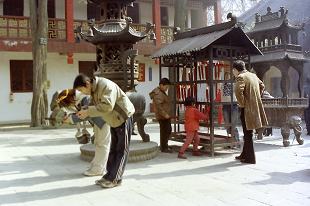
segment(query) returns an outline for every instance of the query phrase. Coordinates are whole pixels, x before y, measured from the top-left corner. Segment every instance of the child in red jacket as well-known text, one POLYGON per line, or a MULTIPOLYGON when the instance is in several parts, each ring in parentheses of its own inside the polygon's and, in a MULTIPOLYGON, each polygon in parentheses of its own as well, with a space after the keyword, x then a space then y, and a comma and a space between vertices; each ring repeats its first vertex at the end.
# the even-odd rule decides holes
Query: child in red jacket
POLYGON ((187 157, 183 154, 186 149, 191 143, 194 138, 193 148, 193 152, 192 155, 195 156, 199 156, 203 155, 201 153, 197 151, 200 139, 197 133, 199 129, 199 119, 207 120, 207 116, 200 112, 195 108, 195 99, 190 96, 185 99, 186 112, 185 110, 185 130, 187 134, 187 137, 185 142, 182 146, 179 152, 178 157, 178 158, 187 159, 187 157))

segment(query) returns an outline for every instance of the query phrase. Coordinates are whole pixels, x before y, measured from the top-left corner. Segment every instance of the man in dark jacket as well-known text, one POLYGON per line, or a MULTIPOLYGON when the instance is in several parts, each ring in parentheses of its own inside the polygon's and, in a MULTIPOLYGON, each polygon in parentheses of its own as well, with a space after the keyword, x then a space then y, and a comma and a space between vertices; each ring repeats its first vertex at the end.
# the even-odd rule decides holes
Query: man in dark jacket
POLYGON ((158 121, 160 126, 160 146, 161 152, 170 153, 174 152, 168 148, 168 142, 171 132, 171 122, 170 117, 172 113, 171 104, 166 93, 165 93, 168 89, 171 84, 169 80, 170 79, 164 78, 160 81, 158 88, 157 86, 149 95, 153 102, 154 107, 155 117, 158 121))
MULTIPOLYGON (((307 135, 310 135, 310 101, 309 102, 309 106, 304 111, 304 115, 307 131, 307 135)), ((310 100, 310 76, 308 76, 306 80, 306 85, 304 87, 304 97, 309 99, 310 100)))

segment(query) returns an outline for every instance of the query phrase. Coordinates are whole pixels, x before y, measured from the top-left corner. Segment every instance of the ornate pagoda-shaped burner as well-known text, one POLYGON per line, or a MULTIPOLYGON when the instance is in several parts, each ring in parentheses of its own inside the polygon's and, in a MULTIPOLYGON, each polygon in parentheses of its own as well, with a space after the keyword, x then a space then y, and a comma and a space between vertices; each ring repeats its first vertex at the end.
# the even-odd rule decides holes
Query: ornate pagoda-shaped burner
MULTIPOLYGON (((258 48, 263 52, 264 56, 258 55, 251 57, 251 65, 260 79, 263 80, 266 73, 272 66, 278 69, 281 73, 280 88, 282 92, 282 97, 270 98, 272 99, 262 98, 265 110, 270 126, 281 127, 281 133, 283 137, 283 146, 289 146, 290 129, 293 129, 298 143, 302 145, 304 141, 301 137, 302 130, 301 123, 301 119, 304 109, 308 107, 308 100, 304 98, 301 98, 303 94, 303 87, 302 83, 303 75, 303 64, 309 60, 302 54, 302 46, 298 44, 298 32, 304 29, 305 24, 303 23, 299 25, 290 25, 287 16, 288 10, 285 11, 284 7, 282 7, 276 12, 271 12, 271 8, 267 7, 267 14, 260 16, 257 12, 255 15, 255 25, 253 29, 247 33, 247 34, 258 48), (298 83, 299 98, 289 98, 290 83, 289 70, 291 66, 299 74, 298 83)), ((262 138, 261 133, 258 137, 262 138)))
POLYGON ((302 80, 303 76, 303 65, 307 60, 302 52, 302 46, 298 44, 298 32, 304 29, 305 23, 298 25, 290 25, 287 16, 288 10, 285 11, 284 7, 280 7, 279 12, 271 12, 271 8, 267 7, 267 14, 260 16, 257 12, 255 15, 256 22, 254 28, 250 31, 247 34, 259 48, 263 52, 264 56, 253 56, 251 59, 251 63, 259 78, 263 80, 264 74, 273 66, 279 69, 282 75, 281 82, 282 97, 286 97, 289 95, 290 85, 290 80, 288 75, 288 71, 290 67, 296 70, 299 76, 298 85, 298 89, 301 97, 302 96, 303 84, 302 80))
MULTIPOLYGON (((127 16, 127 6, 133 6, 134 0, 91 0, 89 1, 100 5, 100 23, 98 28, 95 27, 95 20, 91 19, 88 21, 89 29, 87 33, 83 33, 81 25, 75 29, 75 33, 78 33, 82 39, 96 45, 96 68, 94 74, 94 76, 104 77, 110 79, 120 86, 134 104, 136 111, 134 115, 134 122, 137 122, 138 130, 144 142, 149 141, 149 135, 144 132, 144 126, 147 121, 143 115, 145 108, 145 100, 144 96, 137 94, 135 90, 135 86, 138 85, 138 64, 135 63, 135 58, 138 54, 138 50, 133 50, 133 45, 147 36, 150 30, 155 26, 148 22, 147 23, 146 30, 141 32, 137 31, 131 27, 132 19, 127 16)), ((149 40, 154 40, 156 36, 152 32, 149 40)))
MULTIPOLYGON (((130 27, 132 20, 131 18, 127 16, 127 6, 132 6, 134 1, 135 0, 89 0, 92 2, 100 5, 100 24, 98 28, 95 27, 95 20, 91 19, 88 21, 89 29, 85 35, 82 31, 82 27, 80 26, 76 28, 75 32, 80 34, 81 38, 97 46, 97 68, 94 74, 96 76, 101 76, 110 79, 119 85, 125 92, 133 89, 138 84, 137 80, 138 76, 138 64, 134 64, 134 59, 138 54, 137 50, 133 50, 133 45, 147 36, 150 30, 154 27, 151 23, 147 22, 146 30, 141 33, 130 27)), ((151 34, 151 39, 154 39, 154 34, 151 34)))

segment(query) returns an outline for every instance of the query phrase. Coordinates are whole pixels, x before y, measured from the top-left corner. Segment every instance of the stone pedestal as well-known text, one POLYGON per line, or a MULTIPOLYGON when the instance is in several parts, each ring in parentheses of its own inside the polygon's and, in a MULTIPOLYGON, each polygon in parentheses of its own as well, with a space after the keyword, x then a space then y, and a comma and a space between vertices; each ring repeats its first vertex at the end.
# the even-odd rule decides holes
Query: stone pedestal
MULTIPOLYGON (((149 141, 151 142, 144 142, 140 140, 131 140, 129 154, 128 163, 135 162, 143 161, 152 159, 158 156, 159 151, 158 144, 155 142, 149 141)), ((91 162, 94 157, 95 153, 95 148, 94 144, 90 144, 83 145, 80 147, 81 153, 80 158, 85 161, 91 162)))

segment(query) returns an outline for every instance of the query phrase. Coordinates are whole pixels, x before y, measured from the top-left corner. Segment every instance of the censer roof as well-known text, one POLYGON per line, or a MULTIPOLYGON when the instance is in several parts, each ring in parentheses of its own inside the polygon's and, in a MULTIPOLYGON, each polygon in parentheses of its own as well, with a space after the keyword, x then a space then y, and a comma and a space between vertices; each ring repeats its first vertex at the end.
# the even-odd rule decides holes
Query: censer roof
POLYGON ((89 38, 86 40, 89 41, 89 42, 96 45, 104 43, 118 42, 131 43, 135 43, 141 40, 147 36, 147 33, 139 32, 129 26, 128 30, 121 24, 107 24, 101 28, 93 30, 94 36, 95 37, 89 38))
POLYGON ((82 27, 81 25, 79 26, 75 29, 75 33, 79 33, 81 35, 82 39, 96 45, 107 43, 130 43, 134 44, 147 36, 150 29, 154 27, 150 22, 147 22, 146 28, 145 30, 141 32, 134 29, 130 26, 131 22, 131 18, 127 18, 129 19, 126 19, 126 23, 124 22, 109 22, 103 23, 99 26, 98 30, 94 25, 94 19, 89 20, 88 25, 89 23, 90 28, 93 32, 85 34, 82 31, 82 27))

